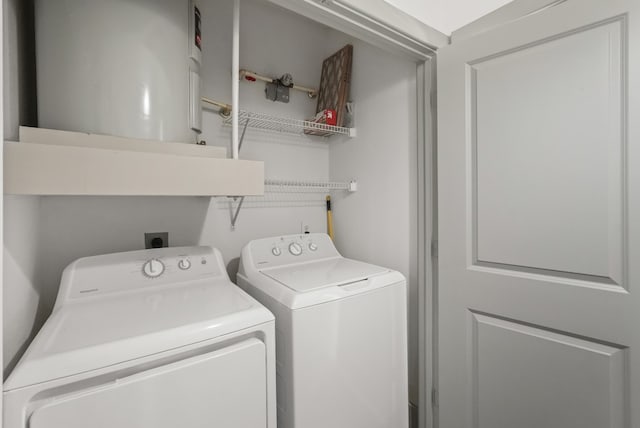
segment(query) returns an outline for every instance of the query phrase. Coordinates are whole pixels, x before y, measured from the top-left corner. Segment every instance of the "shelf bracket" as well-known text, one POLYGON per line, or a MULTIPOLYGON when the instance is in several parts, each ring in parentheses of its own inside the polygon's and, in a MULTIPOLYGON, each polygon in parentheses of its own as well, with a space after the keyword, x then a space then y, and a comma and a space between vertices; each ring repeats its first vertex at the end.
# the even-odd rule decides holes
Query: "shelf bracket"
POLYGON ((241 136, 240 136, 238 148, 238 153, 241 150, 246 132, 248 126, 251 119, 251 115, 249 114, 246 119, 241 136))
POLYGON ((231 227, 231 230, 235 230, 237 219, 241 209, 243 203, 245 198, 244 196, 240 197, 231 197, 232 200, 229 201, 229 207, 231 227), (239 199, 238 205, 237 206, 234 211, 233 205, 233 202, 237 200, 239 199))

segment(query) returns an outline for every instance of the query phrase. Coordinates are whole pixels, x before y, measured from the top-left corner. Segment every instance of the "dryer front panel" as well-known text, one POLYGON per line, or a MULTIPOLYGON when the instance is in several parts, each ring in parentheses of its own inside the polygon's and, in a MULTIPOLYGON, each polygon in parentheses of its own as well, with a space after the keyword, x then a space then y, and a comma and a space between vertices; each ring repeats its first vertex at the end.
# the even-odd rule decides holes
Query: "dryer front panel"
POLYGON ((45 401, 31 413, 28 423, 29 428, 136 428, 166 428, 187 427, 191 428, 230 427, 267 427, 267 415, 266 349, 264 343, 254 338, 207 354, 190 358, 142 372, 86 389, 55 396, 45 401))

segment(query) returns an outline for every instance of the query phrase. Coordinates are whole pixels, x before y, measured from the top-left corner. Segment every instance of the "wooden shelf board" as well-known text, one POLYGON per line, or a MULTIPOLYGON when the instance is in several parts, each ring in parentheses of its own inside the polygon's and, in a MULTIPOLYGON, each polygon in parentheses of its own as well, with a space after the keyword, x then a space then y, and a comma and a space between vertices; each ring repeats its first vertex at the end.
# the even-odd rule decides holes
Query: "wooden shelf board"
POLYGON ((89 147, 73 145, 43 144, 28 142, 4 142, 4 193, 30 195, 183 195, 206 196, 251 196, 264 194, 264 166, 262 162, 202 156, 190 156, 164 153, 89 147))

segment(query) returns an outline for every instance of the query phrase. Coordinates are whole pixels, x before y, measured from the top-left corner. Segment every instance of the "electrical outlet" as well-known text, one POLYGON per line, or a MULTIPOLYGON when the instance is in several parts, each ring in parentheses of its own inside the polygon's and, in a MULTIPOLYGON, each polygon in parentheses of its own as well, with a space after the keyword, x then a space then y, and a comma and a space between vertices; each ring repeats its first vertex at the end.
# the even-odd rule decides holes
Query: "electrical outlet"
POLYGON ((145 249, 169 247, 168 232, 157 232, 155 233, 145 233, 145 249))

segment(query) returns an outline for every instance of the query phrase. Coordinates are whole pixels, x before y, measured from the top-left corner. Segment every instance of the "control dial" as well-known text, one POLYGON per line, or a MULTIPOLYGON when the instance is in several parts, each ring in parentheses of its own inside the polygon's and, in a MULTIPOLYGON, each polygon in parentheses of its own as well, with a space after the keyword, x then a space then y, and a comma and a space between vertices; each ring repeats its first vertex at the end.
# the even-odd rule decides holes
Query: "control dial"
POLYGON ((301 245, 295 242, 294 242, 289 245, 289 251, 292 255, 297 256, 301 255, 303 250, 301 245))
POLYGON ((272 254, 275 256, 279 256, 281 255, 281 251, 279 247, 273 247, 272 250, 272 254))
POLYGON ((151 259, 144 263, 142 270, 144 275, 150 278, 156 278, 164 273, 165 267, 163 263, 158 259, 151 259))
POLYGON ((315 251, 319 248, 318 247, 315 243, 310 243, 309 246, 308 246, 311 251, 315 251))
POLYGON ((181 258, 178 263, 178 267, 182 270, 187 270, 191 267, 191 263, 190 260, 186 258, 181 258))

